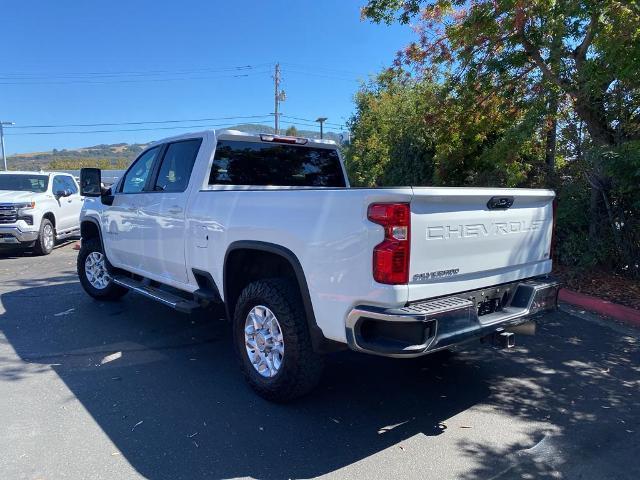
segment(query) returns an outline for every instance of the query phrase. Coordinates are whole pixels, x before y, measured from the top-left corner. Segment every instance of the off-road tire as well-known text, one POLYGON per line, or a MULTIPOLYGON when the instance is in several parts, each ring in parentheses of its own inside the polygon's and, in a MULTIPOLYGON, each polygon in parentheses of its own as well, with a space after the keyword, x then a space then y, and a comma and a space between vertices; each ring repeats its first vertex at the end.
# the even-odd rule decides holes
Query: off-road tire
POLYGON ((38 237, 34 243, 33 252, 37 255, 42 256, 49 255, 52 251, 55 244, 55 229, 51 221, 47 218, 43 218, 41 222, 38 237), (45 240, 45 236, 44 232, 47 227, 50 227, 52 232, 53 238, 53 243, 49 248, 47 245, 45 240))
POLYGON ((262 397, 272 402, 287 402, 307 394, 316 387, 321 377, 323 368, 323 358, 313 350, 305 313, 299 291, 291 280, 280 278, 274 278, 251 282, 242 292, 237 302, 233 320, 233 334, 235 347, 244 377, 251 387, 262 397), (282 365, 275 376, 268 378, 261 376, 252 365, 245 347, 244 327, 247 315, 255 305, 265 305, 275 314, 282 331, 284 342, 284 353, 282 365))
MULTIPOLYGON (((112 280, 107 287, 100 289, 94 287, 87 278, 85 271, 85 263, 87 256, 93 252, 98 252, 104 255, 101 243, 98 239, 90 239, 86 240, 82 240, 80 249, 77 260, 77 272, 82 286, 86 293, 96 299, 109 301, 119 299, 128 292, 128 289, 115 284, 112 280)), ((107 270, 111 273, 113 269, 107 260, 105 254, 105 259, 107 270)))

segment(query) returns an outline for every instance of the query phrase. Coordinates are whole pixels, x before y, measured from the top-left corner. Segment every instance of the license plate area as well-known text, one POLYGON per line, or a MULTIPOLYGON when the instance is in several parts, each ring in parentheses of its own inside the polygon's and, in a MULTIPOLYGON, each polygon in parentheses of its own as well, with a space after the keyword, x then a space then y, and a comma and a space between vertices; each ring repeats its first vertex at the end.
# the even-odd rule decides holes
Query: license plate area
POLYGON ((477 313, 479 317, 493 313, 501 311, 503 309, 504 305, 502 298, 491 298, 493 299, 488 299, 477 304, 477 313))
POLYGON ((519 282, 514 283, 468 292, 466 298, 474 303, 478 317, 481 317, 503 311, 503 309, 509 305, 519 282))
POLYGON ((19 243, 18 239, 13 236, 13 235, 5 233, 0 233, 0 244, 14 244, 19 243))

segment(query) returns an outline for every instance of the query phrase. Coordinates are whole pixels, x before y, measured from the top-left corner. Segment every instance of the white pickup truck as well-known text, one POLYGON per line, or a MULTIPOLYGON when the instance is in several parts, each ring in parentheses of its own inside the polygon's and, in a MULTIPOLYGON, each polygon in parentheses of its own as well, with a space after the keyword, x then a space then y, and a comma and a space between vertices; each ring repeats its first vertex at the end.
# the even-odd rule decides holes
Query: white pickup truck
POLYGON ((82 244, 78 259, 78 273, 85 292, 98 299, 115 299, 132 290, 184 312, 213 303, 223 303, 233 327, 233 339, 244 375, 252 387, 265 398, 276 401, 289 400, 312 390, 321 375, 322 354, 347 346, 356 351, 395 357, 413 357, 449 349, 466 341, 495 337, 510 342, 509 328, 556 307, 558 284, 550 278, 555 194, 548 190, 484 188, 350 188, 337 146, 333 142, 226 130, 188 134, 156 142, 145 150, 110 190, 100 189, 100 170, 84 169, 81 173, 81 193, 96 200, 86 202, 81 215, 82 244))
POLYGON ((56 241, 79 235, 79 216, 83 203, 77 183, 72 175, 59 172, 41 172, 5 171, 0 173, 0 247, 18 247, 33 248, 34 252, 40 255, 48 255, 52 251, 56 241))

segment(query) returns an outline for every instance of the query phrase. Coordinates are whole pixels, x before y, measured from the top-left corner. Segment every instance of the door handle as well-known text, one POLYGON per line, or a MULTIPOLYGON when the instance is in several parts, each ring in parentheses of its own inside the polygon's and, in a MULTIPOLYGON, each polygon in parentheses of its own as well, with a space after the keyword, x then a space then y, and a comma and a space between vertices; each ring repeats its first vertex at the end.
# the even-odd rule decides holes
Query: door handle
POLYGON ((179 214, 183 212, 183 210, 181 207, 177 206, 173 206, 168 209, 168 211, 169 213, 174 215, 179 214))

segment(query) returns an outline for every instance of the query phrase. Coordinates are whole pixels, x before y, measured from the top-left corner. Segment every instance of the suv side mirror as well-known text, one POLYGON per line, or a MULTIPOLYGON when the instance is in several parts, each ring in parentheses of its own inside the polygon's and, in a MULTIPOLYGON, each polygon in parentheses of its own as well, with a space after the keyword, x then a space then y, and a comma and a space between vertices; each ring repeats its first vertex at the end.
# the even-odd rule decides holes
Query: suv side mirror
POLYGON ((63 197, 67 197, 71 195, 71 191, 67 189, 62 189, 64 190, 59 190, 55 192, 55 196, 59 198, 63 197))
POLYGON ((101 170, 97 168, 82 168, 80 174, 80 191, 82 196, 89 197, 99 197, 102 195, 101 182, 101 170))

